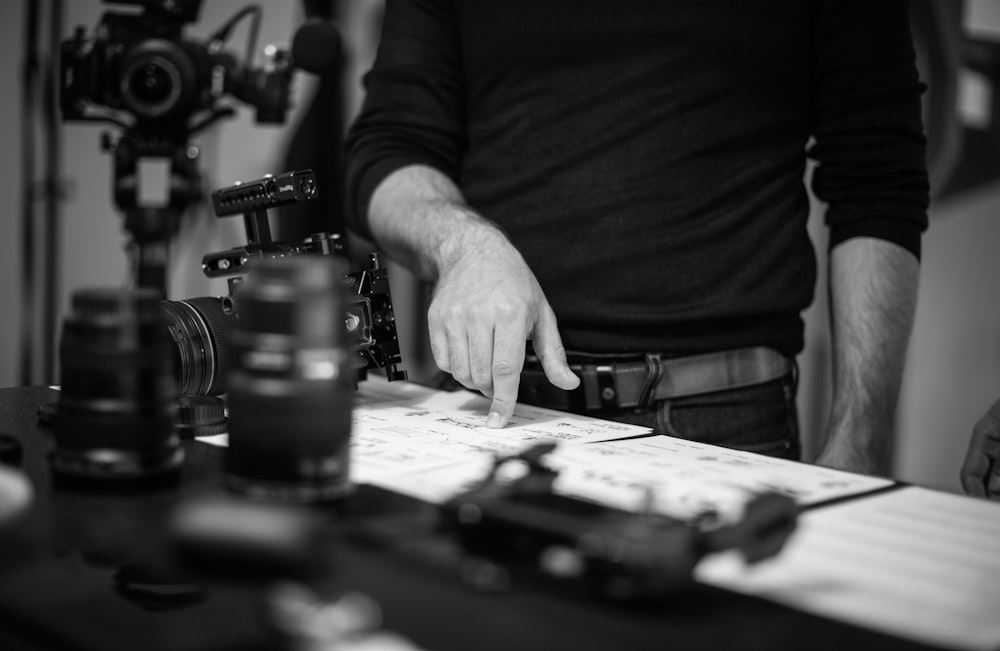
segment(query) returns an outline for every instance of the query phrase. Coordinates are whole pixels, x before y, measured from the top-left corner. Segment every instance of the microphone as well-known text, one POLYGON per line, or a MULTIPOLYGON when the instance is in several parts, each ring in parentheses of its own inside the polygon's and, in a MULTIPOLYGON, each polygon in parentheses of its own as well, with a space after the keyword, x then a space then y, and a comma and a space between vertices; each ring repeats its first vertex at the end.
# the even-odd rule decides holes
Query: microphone
POLYGON ((317 18, 311 18, 296 31, 293 38, 292 49, 292 62, 295 67, 314 74, 323 74, 335 70, 342 61, 342 39, 336 27, 329 21, 317 18))

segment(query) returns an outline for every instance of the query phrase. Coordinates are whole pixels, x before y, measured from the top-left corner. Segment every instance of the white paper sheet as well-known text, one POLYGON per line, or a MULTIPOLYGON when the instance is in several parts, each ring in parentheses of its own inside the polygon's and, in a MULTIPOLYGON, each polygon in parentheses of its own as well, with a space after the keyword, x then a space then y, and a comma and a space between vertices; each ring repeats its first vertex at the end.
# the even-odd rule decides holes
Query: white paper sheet
POLYGON ((806 512, 798 530, 779 557, 748 568, 733 554, 710 557, 700 564, 695 575, 700 581, 781 602, 803 610, 926 643, 958 649, 979 650, 1000 649, 1000 504, 914 487, 908 487, 806 512))
POLYGON ((550 465, 561 472, 557 488, 564 492, 599 500, 631 511, 646 505, 646 495, 651 492, 653 497, 652 510, 683 518, 692 517, 710 511, 725 519, 737 516, 748 499, 754 495, 770 491, 786 494, 804 506, 887 487, 893 483, 890 479, 866 476, 670 437, 656 436, 605 442, 581 448, 562 448, 550 455, 550 465))
POLYGON ((390 382, 372 377, 360 388, 353 415, 352 474, 354 480, 388 486, 412 494, 418 484, 425 488, 415 496, 432 501, 442 501, 472 481, 482 477, 496 455, 506 456, 519 453, 534 442, 582 443, 649 433, 649 429, 518 404, 506 428, 497 429, 484 426, 491 401, 470 391, 435 391, 408 383, 390 382), (420 482, 411 481, 416 474, 425 479, 420 482))
MULTIPOLYGON (((499 430, 484 427, 490 400, 470 391, 438 391, 407 382, 391 382, 374 375, 360 385, 354 406, 351 457, 353 481, 380 486, 438 504, 483 478, 497 455, 510 456, 537 442, 556 442, 560 444, 546 462, 560 473, 554 488, 561 493, 582 497, 627 510, 652 509, 675 517, 690 518, 710 511, 724 519, 736 517, 750 496, 771 489, 790 495, 804 505, 887 486, 892 482, 668 437, 629 438, 651 433, 648 428, 584 417, 519 404, 508 426, 499 430)), ((225 436, 201 439, 217 445, 226 445, 225 436)))
MULTIPOLYGON (((438 391, 407 382, 389 382, 379 376, 373 375, 359 386, 352 414, 351 481, 383 485, 431 501, 441 502, 474 479, 482 478, 495 456, 515 454, 538 442, 582 443, 647 434, 648 428, 568 414, 548 409, 518 404, 507 426, 499 429, 485 427, 490 401, 483 396, 467 391, 438 391), (411 480, 430 472, 435 474, 422 482, 411 480), (419 492, 414 492, 417 485, 425 487, 419 492)), ((228 446, 228 435, 199 438, 205 443, 228 446)))

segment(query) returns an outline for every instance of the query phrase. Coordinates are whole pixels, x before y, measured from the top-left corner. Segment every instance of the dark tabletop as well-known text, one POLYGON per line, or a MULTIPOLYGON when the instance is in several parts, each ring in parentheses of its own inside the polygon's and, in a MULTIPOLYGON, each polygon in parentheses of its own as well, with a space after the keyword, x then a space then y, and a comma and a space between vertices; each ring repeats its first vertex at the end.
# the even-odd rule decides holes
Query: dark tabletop
MULTIPOLYGON (((370 487, 361 487, 343 503, 318 513, 332 533, 324 589, 333 595, 356 591, 372 598, 381 608, 383 628, 399 633, 423 648, 440 650, 619 649, 926 649, 921 645, 800 612, 766 601, 694 584, 664 602, 644 606, 616 602, 545 586, 518 584, 502 592, 483 592, 461 582, 452 557, 438 552, 432 532, 434 508, 370 487)), ((204 591, 195 599, 153 603, 123 593, 116 581, 124 566, 163 558, 168 516, 178 504, 222 491, 223 448, 186 440, 186 460, 178 485, 148 491, 92 491, 53 485, 48 463, 52 434, 38 424, 37 409, 57 394, 44 387, 0 389, 0 433, 16 437, 23 445, 21 468, 33 482, 34 504, 9 535, 11 550, 0 563, 0 649, 151 649, 204 651, 277 648, 261 611, 266 585, 205 578, 204 591)))

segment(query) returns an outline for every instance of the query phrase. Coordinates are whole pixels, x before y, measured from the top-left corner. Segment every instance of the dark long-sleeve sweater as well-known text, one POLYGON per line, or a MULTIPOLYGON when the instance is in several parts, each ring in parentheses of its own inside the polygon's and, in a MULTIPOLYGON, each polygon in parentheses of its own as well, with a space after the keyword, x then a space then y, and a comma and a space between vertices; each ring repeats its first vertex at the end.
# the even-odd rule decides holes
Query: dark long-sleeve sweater
POLYGON ((815 194, 829 204, 830 247, 856 235, 884 238, 919 254, 920 237, 927 224, 928 187, 918 81, 904 0, 831 0, 388 0, 378 58, 366 78, 366 104, 349 133, 347 192, 352 225, 367 234, 366 213, 372 192, 389 173, 408 164, 427 164, 451 176, 473 208, 502 227, 534 272, 557 316, 564 343, 569 351, 686 354, 754 345, 771 346, 793 356, 804 345, 800 313, 813 299, 817 262, 805 227, 809 210, 804 174, 808 156, 819 164, 812 183, 815 194))

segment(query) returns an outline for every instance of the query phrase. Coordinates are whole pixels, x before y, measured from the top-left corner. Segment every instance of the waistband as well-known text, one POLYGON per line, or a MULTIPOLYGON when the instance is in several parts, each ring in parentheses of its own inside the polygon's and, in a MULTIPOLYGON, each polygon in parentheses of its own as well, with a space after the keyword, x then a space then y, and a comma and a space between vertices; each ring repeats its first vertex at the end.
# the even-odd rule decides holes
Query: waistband
POLYGON ((781 378, 794 370, 794 361, 774 349, 763 347, 751 347, 675 358, 663 358, 657 354, 648 354, 637 360, 620 360, 588 358, 578 363, 570 356, 570 367, 581 379, 580 387, 571 391, 561 390, 550 383, 536 358, 528 357, 522 372, 518 400, 529 404, 567 411, 602 410, 628 408, 648 408, 658 400, 702 394, 756 385, 781 378))

